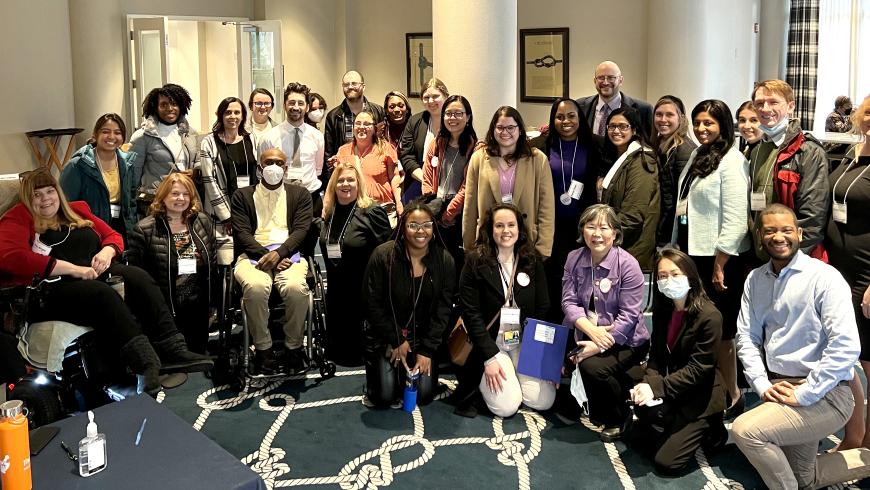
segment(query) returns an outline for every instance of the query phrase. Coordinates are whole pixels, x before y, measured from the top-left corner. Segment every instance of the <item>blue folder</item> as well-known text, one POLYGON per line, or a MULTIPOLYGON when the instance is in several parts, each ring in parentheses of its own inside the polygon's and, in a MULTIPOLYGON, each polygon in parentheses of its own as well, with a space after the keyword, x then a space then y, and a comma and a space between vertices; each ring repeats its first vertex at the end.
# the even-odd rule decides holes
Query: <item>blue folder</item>
POLYGON ((526 322, 522 339, 520 356, 517 368, 518 373, 532 377, 559 383, 561 379, 561 369, 563 365, 569 331, 567 327, 530 318, 526 322))

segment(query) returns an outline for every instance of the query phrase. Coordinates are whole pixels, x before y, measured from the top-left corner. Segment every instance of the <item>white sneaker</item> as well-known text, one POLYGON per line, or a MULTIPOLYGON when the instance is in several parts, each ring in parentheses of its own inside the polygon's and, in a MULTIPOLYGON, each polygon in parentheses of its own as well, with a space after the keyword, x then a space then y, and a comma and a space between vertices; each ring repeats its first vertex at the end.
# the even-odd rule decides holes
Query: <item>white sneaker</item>
POLYGON ((368 394, 364 394, 361 401, 363 406, 370 408, 374 408, 375 406, 369 399, 367 395, 368 394))

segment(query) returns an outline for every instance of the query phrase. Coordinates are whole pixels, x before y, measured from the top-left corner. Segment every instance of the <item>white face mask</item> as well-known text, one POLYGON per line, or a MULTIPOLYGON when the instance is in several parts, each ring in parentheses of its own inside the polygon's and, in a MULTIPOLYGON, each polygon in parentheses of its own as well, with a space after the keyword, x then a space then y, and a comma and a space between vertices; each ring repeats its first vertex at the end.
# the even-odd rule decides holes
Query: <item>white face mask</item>
POLYGON ((657 285, 660 292, 670 299, 675 300, 685 298, 691 288, 687 276, 677 276, 658 280, 657 285))
POLYGON ((262 175, 263 179, 268 185, 273 186, 279 184, 283 180, 285 169, 278 165, 273 164, 269 165, 262 169, 262 175))
POLYGON ((308 117, 312 122, 317 123, 321 122, 324 116, 324 112, 322 109, 319 109, 308 112, 308 117))

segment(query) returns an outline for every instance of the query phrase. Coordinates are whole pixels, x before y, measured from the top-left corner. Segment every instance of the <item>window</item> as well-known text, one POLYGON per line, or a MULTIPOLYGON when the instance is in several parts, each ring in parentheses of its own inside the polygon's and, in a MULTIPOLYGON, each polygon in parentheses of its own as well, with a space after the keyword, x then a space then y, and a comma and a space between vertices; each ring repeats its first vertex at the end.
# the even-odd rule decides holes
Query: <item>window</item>
POLYGON ((834 99, 841 95, 848 95, 856 106, 870 93, 870 59, 865 52, 863 58, 859 58, 859 46, 870 46, 870 0, 821 0, 819 18, 818 71, 814 131, 824 132, 825 120, 834 107, 834 99))

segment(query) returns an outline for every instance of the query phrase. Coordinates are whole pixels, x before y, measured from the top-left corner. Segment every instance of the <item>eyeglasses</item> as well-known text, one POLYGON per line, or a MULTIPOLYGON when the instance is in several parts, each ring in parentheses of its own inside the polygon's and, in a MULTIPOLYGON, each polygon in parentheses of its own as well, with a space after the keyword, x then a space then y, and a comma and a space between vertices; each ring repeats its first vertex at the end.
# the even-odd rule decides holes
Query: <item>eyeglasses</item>
POLYGON ((362 86, 362 83, 358 82, 346 82, 342 83, 342 88, 358 88, 362 86))
POLYGON ((631 125, 623 123, 618 123, 620 124, 608 124, 607 126, 607 130, 611 132, 615 131, 624 132, 625 132, 631 129, 631 125))
POLYGON ((508 126, 496 126, 495 128, 496 132, 501 133, 511 133, 518 129, 518 125, 510 125, 508 126))
POLYGON ((272 107, 273 103, 271 102, 262 102, 258 101, 253 103, 254 106, 264 108, 268 108, 272 107))
POLYGON ((366 128, 366 129, 370 128, 374 126, 374 122, 354 122, 353 126, 357 128, 366 128))
POLYGON ((433 229, 434 223, 433 221, 427 221, 422 223, 412 222, 407 223, 407 227, 409 231, 416 232, 423 230, 430 231, 433 229))
POLYGON ((617 81, 619 77, 620 76, 608 76, 600 75, 602 76, 597 76, 596 75, 595 80, 599 82, 606 82, 613 83, 617 81))
POLYGON ((449 111, 444 113, 445 118, 450 119, 458 119, 464 117, 466 113, 463 111, 449 111))

